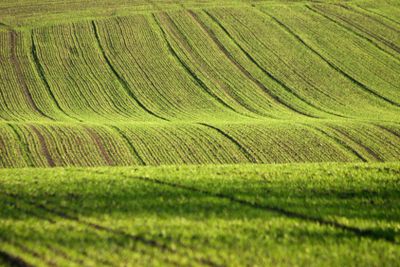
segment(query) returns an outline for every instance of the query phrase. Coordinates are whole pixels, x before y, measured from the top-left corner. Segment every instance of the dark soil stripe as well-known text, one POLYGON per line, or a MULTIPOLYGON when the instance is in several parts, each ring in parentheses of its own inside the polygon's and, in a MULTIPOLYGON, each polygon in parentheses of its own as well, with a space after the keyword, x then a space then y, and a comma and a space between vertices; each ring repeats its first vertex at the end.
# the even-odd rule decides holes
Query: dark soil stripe
POLYGON ((14 125, 10 123, 7 123, 7 125, 11 128, 13 132, 16 136, 20 144, 21 151, 25 154, 24 160, 25 159, 28 161, 26 162, 29 167, 35 167, 34 161, 32 157, 33 156, 32 153, 31 153, 27 143, 23 141, 23 139, 21 135, 19 133, 16 128, 17 126, 14 125))
POLYGON ((110 166, 114 165, 114 163, 103 144, 101 138, 97 132, 91 128, 89 127, 84 127, 84 128, 89 134, 91 138, 97 146, 99 149, 103 159, 105 160, 106 164, 110 166))
POLYGON ((112 64, 105 51, 104 47, 102 46, 100 37, 98 31, 97 27, 94 21, 92 21, 92 28, 100 50, 101 50, 102 55, 106 62, 108 66, 119 82, 121 86, 125 91, 136 103, 139 106, 148 113, 157 118, 166 121, 168 121, 168 119, 156 114, 152 111, 147 108, 135 95, 130 88, 127 81, 119 74, 112 64))
POLYGON ((365 162, 369 161, 366 158, 361 155, 358 151, 351 147, 351 146, 341 139, 337 137, 318 127, 309 125, 307 124, 301 124, 314 130, 315 130, 320 133, 324 136, 328 137, 330 139, 334 140, 334 142, 340 145, 348 151, 357 156, 361 161, 365 162))
POLYGON ((229 200, 230 202, 238 204, 259 210, 276 213, 289 218, 297 219, 305 221, 319 224, 325 226, 331 227, 351 233, 359 237, 369 238, 375 240, 384 240, 388 242, 397 244, 396 240, 394 235, 390 233, 383 233, 376 231, 372 229, 361 229, 356 227, 345 225, 335 221, 326 220, 322 218, 309 216, 310 215, 295 212, 287 210, 283 208, 270 205, 266 204, 262 204, 241 199, 237 198, 233 196, 221 193, 217 193, 204 190, 198 188, 170 182, 164 181, 157 179, 145 177, 131 176, 131 178, 136 179, 169 187, 182 189, 221 199, 229 200))
POLYGON ((19 84, 23 90, 23 92, 28 103, 34 111, 38 113, 42 116, 47 118, 51 120, 55 120, 41 111, 38 107, 34 101, 26 83, 25 80, 21 67, 21 66, 18 60, 16 43, 17 33, 14 31, 10 31, 10 35, 11 57, 11 62, 13 65, 15 69, 17 77, 17 80, 19 84))
POLYGON ((234 138, 225 132, 218 128, 209 124, 203 123, 198 123, 198 124, 206 127, 218 132, 220 134, 224 136, 225 138, 229 139, 229 141, 235 144, 235 145, 251 163, 256 163, 258 162, 256 158, 238 141, 234 138))
POLYGON ((110 128, 114 129, 115 131, 116 132, 125 140, 129 147, 133 156, 137 159, 139 160, 140 165, 146 165, 145 161, 143 159, 140 155, 135 147, 129 139, 121 129, 116 126, 112 125, 114 126, 110 126, 110 128))
POLYGON ((348 5, 343 4, 339 3, 333 4, 342 8, 358 14, 362 16, 367 17, 372 20, 380 24, 385 27, 390 29, 398 33, 400 33, 400 30, 389 25, 380 20, 374 16, 369 15, 371 14, 364 13, 356 9, 355 8, 348 5))
POLYGON ((377 127, 387 132, 388 132, 393 135, 397 137, 398 138, 400 138, 400 133, 397 132, 385 126, 378 124, 373 124, 377 127))
POLYGON ((164 40, 170 53, 192 79, 198 87, 208 94, 211 98, 215 99, 218 103, 232 111, 239 114, 246 116, 248 116, 237 111, 225 102, 224 100, 214 93, 212 91, 197 75, 180 57, 173 47, 169 40, 168 41, 167 35, 164 29, 159 22, 155 15, 153 13, 153 18, 160 31, 162 34, 164 40))
POLYGON ((48 165, 48 166, 53 167, 55 166, 55 164, 53 160, 47 147, 46 142, 44 137, 36 127, 32 125, 30 125, 30 127, 37 136, 39 140, 41 148, 41 150, 47 161, 48 165))
MULTIPOLYGON (((328 111, 324 110, 306 99, 300 96, 296 91, 296 90, 290 87, 280 80, 267 70, 261 66, 253 56, 243 48, 229 32, 216 17, 209 12, 205 10, 203 11, 223 30, 226 35, 242 52, 260 71, 265 75, 281 86, 287 92, 294 96, 302 102, 318 110, 328 114, 340 117, 344 116, 328 111)), ((309 114, 302 114, 309 117, 319 118, 319 117, 309 114)))
POLYGON ((36 71, 48 93, 58 109, 64 114, 68 117, 69 117, 80 122, 83 122, 80 119, 73 117, 65 112, 60 105, 51 89, 50 85, 45 75, 45 72, 38 56, 36 45, 33 35, 33 29, 31 32, 31 50, 32 58, 36 71))
POLYGON ((344 136, 356 144, 361 147, 371 155, 375 160, 383 162, 384 160, 377 154, 368 147, 355 139, 356 138, 351 137, 348 133, 343 130, 333 126, 327 126, 330 128, 335 131, 344 136))
POLYGON ((399 61, 399 59, 389 52, 382 48, 378 45, 372 40, 366 36, 367 34, 368 35, 373 38, 382 43, 393 50, 398 53, 400 53, 400 48, 395 44, 373 33, 366 29, 359 26, 345 18, 344 18, 339 15, 333 14, 329 14, 332 16, 339 20, 340 20, 361 32, 365 34, 365 35, 363 35, 358 33, 349 27, 348 27, 334 19, 333 19, 323 11, 317 8, 317 6, 313 6, 313 7, 308 6, 309 9, 323 16, 327 19, 338 25, 343 28, 357 36, 367 41, 373 45, 381 51, 385 53, 394 59, 398 61, 399 61))
POLYGON ((393 23, 394 23, 398 25, 400 25, 400 22, 395 20, 380 13, 376 12, 375 11, 364 8, 358 5, 357 6, 357 7, 368 13, 371 13, 382 18, 392 22, 393 23))
POLYGON ((11 266, 16 267, 32 267, 34 266, 28 263, 24 260, 21 257, 12 255, 4 251, 0 250, 0 258, 1 258, 11 266))
MULTIPOLYGON (((361 82, 351 76, 344 71, 332 62, 330 61, 312 47, 306 43, 303 39, 282 22, 273 16, 269 14, 262 11, 263 13, 268 15, 279 25, 287 32, 291 34, 294 37, 301 43, 316 55, 333 69, 339 73, 353 83, 366 92, 397 107, 400 107, 400 104, 386 97, 379 94, 361 82)), ((307 6, 309 9, 315 12, 313 9, 308 6, 307 6)), ((322 16, 324 15, 319 14, 322 16)))
POLYGON ((210 28, 200 19, 196 13, 189 9, 188 12, 192 18, 193 18, 203 31, 207 33, 211 40, 216 44, 219 49, 231 63, 233 65, 244 75, 250 80, 267 95, 274 101, 279 104, 287 108, 296 113, 309 117, 315 117, 296 109, 289 105, 285 102, 278 96, 274 94, 262 83, 257 79, 238 62, 236 60, 233 56, 218 39, 210 28))

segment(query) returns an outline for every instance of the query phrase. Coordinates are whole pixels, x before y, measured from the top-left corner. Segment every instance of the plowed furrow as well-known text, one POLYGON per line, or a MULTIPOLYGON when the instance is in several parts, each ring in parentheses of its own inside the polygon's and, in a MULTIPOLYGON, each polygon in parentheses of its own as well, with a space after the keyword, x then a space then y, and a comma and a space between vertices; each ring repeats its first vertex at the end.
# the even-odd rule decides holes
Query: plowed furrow
POLYGON ((28 103, 34 111, 38 113, 42 116, 48 119, 53 120, 53 118, 52 118, 47 115, 42 111, 39 108, 34 101, 27 85, 18 59, 16 43, 17 33, 13 31, 10 31, 10 35, 11 57, 11 61, 15 68, 18 82, 23 91, 23 92, 28 103))
POLYGON ((53 167, 55 166, 55 164, 48 149, 44 136, 41 133, 36 127, 37 126, 30 125, 30 127, 34 133, 35 133, 38 138, 40 143, 41 151, 47 160, 48 166, 53 167))
MULTIPOLYGON (((294 36, 297 40, 305 46, 333 69, 339 73, 357 86, 370 94, 387 102, 397 107, 400 107, 400 104, 386 97, 379 94, 374 90, 370 88, 366 85, 350 75, 344 71, 338 66, 334 63, 329 60, 324 56, 303 40, 299 35, 294 32, 286 25, 275 17, 271 15, 270 15, 274 21, 275 21, 283 28, 288 32, 294 36)), ((311 10, 315 12, 311 7, 310 10, 311 10)))
POLYGON ((102 54, 108 66, 112 72, 118 80, 121 86, 126 92, 136 103, 139 106, 148 113, 157 118, 165 121, 169 121, 167 119, 161 116, 156 114, 152 111, 150 110, 137 98, 129 87, 128 83, 126 81, 116 70, 111 63, 111 62, 106 53, 101 43, 98 31, 96 25, 94 21, 92 21, 92 25, 93 29, 98 45, 100 48, 102 52, 102 54))
POLYGON ((191 10, 187 11, 190 15, 204 31, 216 45, 220 50, 233 65, 245 76, 250 80, 267 95, 277 103, 289 109, 294 112, 305 116, 314 117, 296 109, 289 105, 285 102, 278 96, 272 93, 270 89, 269 89, 262 83, 257 79, 239 63, 236 60, 231 54, 218 39, 210 28, 202 22, 200 18, 191 10))

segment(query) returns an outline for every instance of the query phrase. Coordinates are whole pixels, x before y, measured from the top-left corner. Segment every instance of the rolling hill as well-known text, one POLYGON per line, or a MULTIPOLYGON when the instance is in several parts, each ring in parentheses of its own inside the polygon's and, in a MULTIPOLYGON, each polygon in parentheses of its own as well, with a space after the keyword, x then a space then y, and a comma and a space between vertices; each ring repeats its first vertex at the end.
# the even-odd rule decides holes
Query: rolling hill
POLYGON ((400 159, 400 33, 398 13, 386 9, 400 10, 400 5, 390 1, 377 4, 372 2, 320 3, 288 1, 263 1, 254 3, 249 1, 193 2, 163 1, 86 1, 40 2, 23 0, 16 3, 1 3, 0 52, 0 167, 26 167, 189 164, 216 163, 278 163, 301 162, 396 161, 400 159))

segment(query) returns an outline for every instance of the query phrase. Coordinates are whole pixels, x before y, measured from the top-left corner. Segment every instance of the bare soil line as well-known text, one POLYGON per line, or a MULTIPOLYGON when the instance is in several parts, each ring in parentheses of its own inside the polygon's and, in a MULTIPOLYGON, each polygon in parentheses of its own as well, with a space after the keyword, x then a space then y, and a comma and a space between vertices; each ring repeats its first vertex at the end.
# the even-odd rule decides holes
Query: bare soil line
POLYGON ((106 62, 109 68, 112 72, 119 82, 121 86, 134 102, 145 111, 151 115, 159 119, 166 121, 168 121, 168 119, 156 114, 152 111, 147 108, 138 98, 132 91, 129 86, 127 81, 119 74, 112 64, 105 51, 103 45, 102 47, 101 41, 95 21, 92 21, 91 23, 95 37, 102 55, 106 62))
MULTIPOLYGON (((339 15, 333 14, 329 14, 332 16, 339 20, 340 20, 355 28, 361 32, 381 42, 393 50, 398 53, 400 53, 400 47, 393 43, 377 35, 365 28, 361 27, 357 25, 353 22, 339 15)), ((322 14, 326 16, 326 18, 330 18, 331 21, 352 32, 358 36, 368 41, 378 48, 382 51, 394 58, 395 60, 399 60, 399 59, 387 51, 383 49, 378 46, 370 39, 363 35, 357 33, 353 30, 349 28, 335 20, 331 18, 322 10, 315 6, 312 7, 321 14, 322 14)))
MULTIPOLYGON (((229 38, 242 52, 261 72, 268 77, 278 84, 286 91, 307 105, 316 109, 320 111, 334 116, 345 117, 341 115, 323 109, 315 105, 309 101, 298 94, 295 89, 290 87, 280 80, 267 70, 260 65, 254 57, 239 44, 236 40, 222 24, 217 18, 208 11, 204 10, 205 14, 207 14, 224 32, 229 38)), ((301 111, 297 111, 308 117, 316 118, 320 118, 319 116, 315 116, 311 114, 306 114, 301 111)), ((308 83, 307 79, 306 79, 301 75, 299 75, 302 79, 308 83)))
POLYGON ((45 138, 44 137, 36 127, 32 125, 30 125, 30 127, 37 136, 39 139, 41 150, 47 161, 48 165, 48 166, 53 167, 55 166, 55 164, 53 160, 46 144, 45 138))
POLYGON ((274 94, 262 83, 257 79, 238 62, 236 60, 215 35, 211 29, 206 25, 201 20, 196 13, 191 10, 188 10, 189 15, 194 19, 199 26, 211 39, 216 44, 219 49, 232 64, 244 75, 250 80, 267 95, 276 103, 283 106, 292 111, 299 114, 304 116, 316 118, 316 117, 303 112, 296 109, 289 105, 285 102, 278 96, 274 94))
MULTIPOLYGON (((397 107, 400 107, 400 104, 386 97, 379 94, 369 87, 356 79, 344 71, 339 67, 335 64, 326 58, 311 46, 304 41, 299 35, 292 31, 289 27, 279 20, 273 16, 262 11, 265 14, 269 16, 279 25, 287 32, 291 34, 294 37, 301 43, 316 55, 324 62, 330 66, 333 69, 363 90, 368 93, 388 103, 397 107)), ((306 7, 321 16, 325 17, 325 15, 318 12, 313 9, 306 4, 306 7)), ((328 19, 333 20, 328 17, 328 19)))
POLYGON ((108 152, 104 146, 102 142, 101 138, 98 133, 89 127, 84 127, 85 129, 89 134, 91 138, 95 143, 99 149, 103 159, 104 159, 107 164, 107 165, 112 166, 114 165, 114 161, 111 158, 108 152))
POLYGON ((380 162, 381 162, 385 161, 377 154, 368 147, 360 142, 351 137, 349 134, 342 130, 334 127, 335 126, 327 126, 331 129, 346 137, 346 138, 350 140, 356 144, 361 147, 366 151, 376 160, 380 162))
MULTIPOLYGON (((212 91, 198 76, 187 64, 185 64, 178 54, 173 48, 171 44, 167 39, 167 35, 155 16, 153 15, 159 27, 163 33, 164 38, 171 48, 178 59, 190 75, 205 92, 224 106, 237 113, 243 116, 250 117, 254 117, 250 115, 251 114, 256 114, 262 116, 266 114, 261 114, 248 105, 239 100, 235 97, 227 90, 226 86, 221 84, 218 80, 212 79, 212 81, 225 95, 229 96, 232 100, 245 109, 251 113, 249 114, 244 113, 237 110, 232 107, 224 100, 212 91)), ((165 12, 160 12, 160 15, 164 21, 164 25, 169 29, 169 31, 180 45, 188 54, 192 55, 194 54, 193 50, 188 43, 186 39, 180 31, 178 27, 169 15, 165 12)), ((204 69, 204 63, 197 59, 192 59, 199 64, 199 69, 204 69)))
POLYGON ((309 128, 318 132, 322 135, 328 137, 328 138, 333 140, 333 141, 341 146, 351 153, 355 155, 363 162, 367 162, 368 160, 363 157, 358 151, 351 147, 351 146, 341 139, 330 134, 326 131, 318 127, 309 125, 307 124, 301 124, 309 128))
POLYGON ((21 257, 12 255, 4 251, 0 250, 0 258, 1 258, 11 266, 16 267, 32 267, 34 266, 28 263, 24 260, 21 257))
POLYGON ((19 84, 23 90, 23 92, 28 103, 34 111, 38 113, 42 116, 47 118, 51 120, 55 120, 41 111, 38 107, 34 101, 26 83, 25 80, 20 64, 17 57, 17 49, 16 45, 17 33, 14 31, 10 31, 10 36, 11 56, 11 62, 15 69, 17 77, 17 80, 19 84))
POLYGON ((209 124, 203 123, 198 123, 198 124, 211 129, 218 132, 218 133, 222 135, 235 145, 251 163, 257 163, 257 159, 238 141, 234 138, 225 132, 218 128, 209 124))
POLYGON ((112 125, 114 126, 110 126, 110 128, 114 130, 116 132, 125 140, 129 147, 133 156, 137 158, 139 161, 140 165, 141 165, 145 166, 146 164, 142 157, 140 155, 135 147, 129 139, 123 132, 121 129, 116 126, 112 125))

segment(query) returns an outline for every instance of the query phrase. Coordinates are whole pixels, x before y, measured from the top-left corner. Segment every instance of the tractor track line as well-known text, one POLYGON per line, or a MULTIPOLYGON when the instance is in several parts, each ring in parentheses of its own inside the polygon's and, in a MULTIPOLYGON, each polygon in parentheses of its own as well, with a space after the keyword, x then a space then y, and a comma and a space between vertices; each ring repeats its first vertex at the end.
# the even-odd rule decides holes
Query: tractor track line
POLYGON ((382 48, 375 42, 369 38, 365 36, 365 35, 368 35, 373 38, 382 43, 393 50, 398 53, 400 53, 400 49, 398 46, 366 29, 361 27, 346 19, 342 17, 339 16, 341 15, 330 14, 330 16, 323 11, 319 9, 315 6, 311 7, 310 6, 307 8, 323 16, 331 21, 336 24, 350 32, 359 37, 366 40, 381 51, 388 55, 395 60, 400 61, 399 59, 389 52, 382 48), (353 27, 365 34, 363 35, 358 33, 352 29, 350 27, 353 27), (338 21, 336 21, 340 20, 350 25, 351 26, 349 27, 348 26, 344 25, 338 21), (336 20, 332 18, 333 17, 334 17, 338 19, 336 20))
POLYGON ((387 127, 380 124, 373 124, 377 127, 387 132, 388 132, 393 135, 397 137, 398 138, 400 138, 400 134, 393 130, 387 127))
MULTIPOLYGON (((21 151, 24 153, 28 162, 26 162, 29 168, 30 167, 35 167, 34 161, 33 161, 32 157, 32 153, 29 152, 28 145, 24 142, 22 137, 18 132, 14 125, 10 123, 5 124, 7 125, 11 128, 13 132, 16 136, 20 144, 21 151)), ((23 157, 24 159, 26 158, 24 157, 23 157)))
POLYGON ((400 33, 400 30, 395 28, 390 25, 385 24, 384 22, 380 20, 375 17, 370 15, 371 14, 364 13, 349 5, 342 4, 338 3, 334 4, 332 5, 334 5, 344 9, 348 10, 352 12, 368 18, 382 25, 383 26, 388 28, 398 33, 400 33))
MULTIPOLYGON (((6 240, 5 242, 9 243, 12 246, 17 248, 23 252, 29 254, 35 258, 40 260, 47 264, 49 266, 53 267, 57 267, 58 265, 53 261, 55 260, 51 259, 47 260, 47 259, 43 257, 43 255, 27 247, 22 244, 18 243, 13 240, 6 240)), ((13 257, 18 259, 19 263, 28 264, 26 265, 21 265, 24 266, 35 266, 28 263, 21 258, 17 256, 12 256, 12 255, 7 253, 7 254, 13 257)), ((1 238, 0 240, 1 242, 1 238)))
POLYGON ((103 159, 106 163, 107 165, 112 166, 114 165, 114 163, 110 156, 105 147, 101 141, 101 138, 97 132, 91 128, 85 126, 84 128, 94 142, 97 146, 100 151, 101 154, 103 159))
POLYGON ((257 163, 257 159, 238 141, 234 138, 222 130, 217 127, 211 125, 206 123, 198 123, 198 124, 211 129, 217 132, 222 135, 234 144, 236 144, 235 145, 251 163, 257 163))
MULTIPOLYGON (((64 219, 69 220, 81 225, 85 225, 99 231, 103 231, 114 235, 123 237, 141 243, 150 247, 158 249, 163 252, 171 253, 182 256, 182 253, 173 248, 172 248, 165 244, 160 243, 154 239, 150 239, 140 235, 134 235, 126 232, 122 230, 115 229, 104 226, 91 222, 80 219, 78 216, 74 215, 48 207, 42 204, 38 203, 31 199, 23 199, 19 198, 17 194, 10 193, 6 192, 1 192, 4 194, 18 201, 23 201, 36 208, 64 219)), ((215 263, 208 259, 204 258, 196 258, 195 260, 202 264, 207 265, 211 267, 220 267, 220 265, 215 263)), ((182 265, 168 260, 168 262, 177 266, 178 267, 182 265)), ((184 255, 189 258, 191 256, 184 255)), ((144 251, 141 252, 145 253, 144 251)))
POLYGON ((45 138, 44 137, 40 132, 34 125, 30 125, 30 127, 32 130, 37 136, 39 140, 40 144, 41 150, 47 161, 49 167, 55 167, 55 164, 53 160, 46 144, 45 138))
MULTIPOLYGON (((236 113, 246 117, 254 118, 250 115, 254 113, 254 115, 265 116, 262 114, 258 114, 258 112, 250 107, 250 108, 241 103, 236 99, 232 97, 232 100, 251 113, 249 114, 246 114, 236 110, 227 103, 220 97, 213 92, 202 80, 199 76, 195 74, 187 64, 180 58, 178 54, 175 50, 172 45, 168 40, 167 35, 165 31, 153 13, 154 19, 162 32, 165 40, 168 44, 168 47, 170 51, 179 62, 190 75, 199 86, 210 96, 225 107, 236 113)), ((168 14, 164 12, 159 12, 168 22, 167 26, 178 41, 183 47, 182 49, 186 50, 190 54, 192 54, 191 49, 187 46, 179 35, 181 35, 178 28, 174 22, 168 14)), ((231 97, 231 96, 217 81, 213 81, 215 85, 217 82, 217 87, 219 88, 231 97)))
MULTIPOLYGON (((64 252, 59 249, 57 249, 48 245, 42 245, 47 247, 50 251, 52 251, 59 256, 67 260, 75 262, 81 264, 78 266, 84 266, 84 265, 81 259, 76 259, 78 260, 73 259, 68 255, 64 252)), ((57 221, 52 218, 49 218, 41 214, 38 214, 34 212, 30 209, 29 210, 21 208, 22 207, 15 206, 16 209, 18 209, 26 214, 28 214, 36 218, 47 221, 53 224, 57 223, 57 221)), ((107 262, 103 260, 91 257, 92 256, 87 255, 87 253, 79 252, 85 257, 88 259, 99 262, 105 265, 112 266, 114 265, 110 262, 107 262)), ((10 198, 12 198, 16 201, 21 201, 28 202, 23 200, 22 200, 14 195, 9 193, 1 192, 5 195, 10 198)), ((13 204, 17 203, 17 202, 6 200, 9 203, 13 204)), ((26 205, 33 206, 39 210, 43 210, 38 208, 30 203, 26 205)), ((50 216, 54 216, 54 214, 53 213, 46 212, 52 215, 50 216)))
POLYGON ((110 125, 109 127, 119 134, 123 140, 124 139, 126 141, 131 151, 132 155, 134 155, 139 161, 140 165, 146 166, 147 165, 143 159, 138 152, 138 151, 129 139, 121 129, 114 125, 110 125))
MULTIPOLYGON (((330 66, 333 69, 363 90, 368 93, 395 106, 400 108, 400 104, 388 98, 377 93, 364 84, 354 78, 348 74, 326 58, 316 50, 306 43, 299 35, 294 32, 287 26, 282 22, 273 16, 261 10, 261 12, 269 16, 279 25, 287 32, 289 33, 307 48, 316 55, 324 62, 330 66)), ((324 17, 326 17, 316 11, 315 11, 307 5, 305 6, 314 12, 324 17)))
POLYGON ((54 119, 45 114, 43 111, 41 111, 34 101, 33 98, 25 81, 23 72, 22 71, 21 66, 18 60, 16 42, 17 34, 14 30, 9 32, 10 36, 11 56, 11 58, 10 58, 16 72, 17 80, 22 89, 26 99, 29 105, 34 111, 38 113, 42 116, 50 120, 54 121, 54 119))
POLYGON ((360 9, 361 9, 365 12, 367 13, 371 13, 377 16, 392 22, 393 23, 398 24, 396 25, 400 25, 400 22, 393 19, 377 12, 375 12, 375 11, 364 8, 358 5, 355 6, 360 9))
MULTIPOLYGON (((116 236, 121 236, 132 240, 149 246, 154 248, 158 248, 162 251, 172 252, 167 250, 170 248, 158 243, 154 240, 145 239, 145 238, 138 235, 132 235, 123 231, 102 226, 91 222, 87 222, 83 220, 79 219, 79 217, 69 214, 68 214, 63 211, 59 211, 45 206, 45 205, 37 203, 31 199, 28 200, 19 198, 18 195, 5 192, 1 192, 10 197, 15 199, 17 201, 23 201, 36 208, 43 211, 58 217, 68 220, 72 221, 80 225, 84 225, 87 227, 94 229, 98 231, 103 231, 112 234, 116 236)), ((145 253, 145 250, 140 252, 145 253)), ((174 264, 178 267, 180 265, 174 264)))
POLYGON ((97 43, 102 55, 106 62, 108 66, 119 82, 121 86, 125 91, 136 103, 138 105, 145 111, 151 115, 155 117, 164 121, 168 121, 169 120, 165 118, 159 115, 158 115, 146 107, 135 95, 130 89, 128 84, 126 80, 120 75, 111 63, 111 62, 107 55, 103 46, 102 46, 100 38, 96 24, 94 20, 92 20, 91 23, 92 27, 97 43))
POLYGON ((0 258, 1 258, 9 264, 14 267, 32 267, 34 266, 28 263, 20 257, 19 256, 15 256, 6 252, 2 250, 0 250, 0 258))
POLYGON ((155 16, 155 14, 152 14, 153 19, 160 30, 164 39, 168 49, 170 53, 182 67, 195 83, 195 84, 205 92, 212 98, 214 99, 223 106, 236 113, 243 115, 230 106, 222 99, 212 92, 212 91, 190 68, 179 56, 168 39, 166 33, 155 16))
MULTIPOLYGON (((345 25, 325 14, 325 13, 314 6, 313 7, 309 5, 305 5, 306 8, 332 22, 333 23, 346 30, 350 33, 368 42, 376 48, 398 62, 400 61, 400 59, 388 51, 384 49, 378 44, 379 42, 379 41, 396 52, 398 52, 399 47, 393 48, 391 44, 387 41, 380 37, 379 37, 372 33, 366 32, 366 30, 362 28, 357 26, 353 23, 339 17, 338 19, 341 20, 350 25, 350 27, 348 26, 345 25), (360 31, 366 34, 364 36, 353 29, 351 27, 354 27, 360 31), (378 43, 376 42, 371 39, 366 35, 376 39, 378 43)), ((337 17, 339 16, 335 16, 333 17, 337 17)))
MULTIPOLYGON (((342 117, 344 116, 324 110, 310 102, 302 97, 292 88, 287 85, 261 66, 250 53, 245 50, 233 37, 229 32, 216 17, 206 10, 203 10, 223 31, 227 36, 242 52, 260 71, 265 75, 281 86, 286 91, 298 99, 302 102, 320 111, 334 116, 342 117)), ((307 114, 297 110, 299 112, 304 115, 308 117, 317 118, 321 118, 310 114, 307 114)))
POLYGON ((355 155, 363 162, 367 162, 368 160, 363 157, 358 151, 353 148, 343 140, 337 137, 333 136, 322 129, 318 127, 309 125, 310 124, 305 124, 301 123, 301 125, 305 126, 320 133, 322 135, 327 137, 332 140, 337 144, 344 148, 349 152, 355 155))
POLYGON ((376 160, 380 162, 383 162, 382 158, 373 151, 368 147, 360 142, 356 140, 347 133, 341 129, 336 128, 333 126, 328 126, 330 125, 326 126, 344 136, 356 144, 361 147, 366 151, 376 160))
POLYGON ((83 121, 79 119, 71 116, 72 115, 67 114, 60 105, 51 89, 50 85, 45 75, 45 72, 43 67, 40 61, 37 50, 35 41, 34 40, 34 34, 32 29, 31 34, 31 52, 33 63, 35 67, 37 73, 45 87, 52 100, 55 104, 58 109, 65 115, 79 122, 83 121))
POLYGON ((249 71, 245 69, 245 67, 240 64, 220 41, 214 33, 198 16, 193 10, 188 10, 189 15, 194 19, 199 26, 210 38, 217 46, 219 49, 231 63, 233 65, 245 76, 250 80, 267 95, 275 102, 298 114, 303 115, 308 117, 317 118, 308 114, 298 110, 284 102, 280 97, 274 94, 262 83, 252 75, 249 71))
POLYGON ((194 187, 188 186, 182 184, 163 181, 158 179, 140 176, 126 176, 131 178, 169 187, 182 189, 193 192, 200 193, 207 196, 216 197, 214 198, 229 200, 230 202, 238 204, 258 210, 264 211, 271 212, 284 216, 288 218, 296 219, 314 223, 330 227, 351 233, 359 237, 369 238, 375 240, 384 240, 393 244, 397 244, 394 236, 389 237, 380 235, 371 229, 362 229, 355 227, 339 223, 340 222, 326 220, 322 218, 310 216, 304 214, 291 211, 285 209, 280 207, 263 204, 252 202, 229 195, 221 193, 212 192, 194 187))

